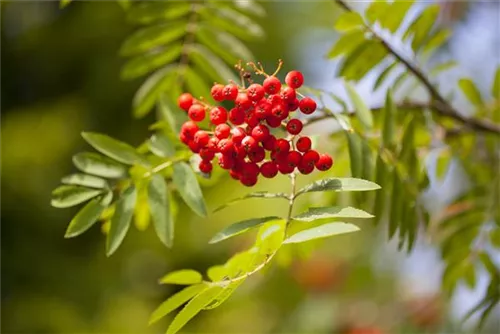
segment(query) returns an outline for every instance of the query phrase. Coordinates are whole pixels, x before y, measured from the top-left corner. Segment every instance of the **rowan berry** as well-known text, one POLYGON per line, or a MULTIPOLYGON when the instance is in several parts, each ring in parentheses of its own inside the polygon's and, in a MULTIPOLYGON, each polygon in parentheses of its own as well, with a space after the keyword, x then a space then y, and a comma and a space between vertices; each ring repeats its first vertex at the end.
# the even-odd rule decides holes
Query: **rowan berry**
POLYGON ((269 128, 266 125, 260 124, 253 128, 251 132, 251 136, 257 140, 259 142, 263 142, 270 134, 269 128))
POLYGON ((293 135, 296 135, 300 133, 303 127, 303 123, 298 119, 292 119, 287 123, 286 128, 289 133, 293 135))
POLYGON ((250 160, 251 161, 257 163, 263 161, 265 157, 265 151, 263 147, 259 146, 256 147, 248 152, 248 156, 250 160))
POLYGON ((330 169, 333 164, 333 161, 331 157, 327 154, 321 154, 320 153, 319 158, 315 165, 318 170, 323 171, 330 169))
POLYGON ((274 95, 269 95, 267 99, 271 104, 274 108, 274 106, 284 104, 285 101, 283 99, 280 94, 272 94, 274 95))
POLYGON ((314 164, 311 165, 311 164, 304 163, 303 159, 298 166, 297 167, 297 168, 301 174, 306 175, 312 173, 314 169, 314 164))
POLYGON ((271 110, 272 115, 281 120, 283 120, 288 117, 289 113, 284 104, 279 104, 274 106, 273 106, 271 110))
POLYGON ((243 93, 239 93, 235 100, 235 106, 240 109, 244 111, 245 111, 251 107, 252 106, 252 102, 248 97, 247 95, 243 93))
POLYGON ((269 76, 271 77, 267 77, 263 82, 263 87, 266 93, 269 94, 275 94, 279 92, 281 88, 281 83, 279 79, 273 76, 269 76))
POLYGON ((188 146, 193 153, 199 153, 200 149, 200 147, 193 141, 195 140, 192 140, 188 142, 188 146))
POLYGON ((238 144, 238 145, 242 143, 241 142, 246 135, 246 133, 244 129, 240 127, 236 127, 231 130, 232 139, 233 143, 238 144))
POLYGON ((218 162, 220 167, 224 169, 230 169, 234 166, 235 162, 235 158, 233 156, 225 154, 223 154, 219 156, 218 162))
POLYGON ((231 154, 234 150, 234 145, 232 140, 230 139, 220 139, 217 146, 219 152, 220 152, 224 154, 231 154))
POLYGON ((229 172, 230 175, 233 179, 238 180, 240 179, 240 175, 239 172, 233 169, 232 168, 229 172))
POLYGON ((210 112, 210 120, 212 124, 217 125, 221 124, 226 123, 227 119, 227 111, 224 107, 220 106, 219 106, 212 108, 210 112))
POLYGON ((211 149, 215 151, 218 151, 218 146, 219 140, 218 138, 214 136, 215 137, 211 137, 206 147, 211 149))
POLYGON ((211 172, 213 167, 211 162, 210 161, 202 160, 199 164, 199 168, 201 172, 205 173, 209 173, 211 172))
POLYGON ((192 95, 188 93, 184 93, 180 95, 178 99, 178 106, 182 109, 186 111, 188 111, 192 104, 193 104, 193 100, 194 100, 192 95))
POLYGON ((262 141, 262 144, 265 150, 270 151, 274 150, 276 143, 276 137, 273 135, 269 135, 266 139, 262 141))
POLYGON ((220 84, 215 84, 211 89, 211 95, 214 100, 219 102, 224 100, 224 95, 223 93, 224 85, 220 84))
POLYGON ((247 135, 248 136, 244 137, 240 144, 244 147, 246 152, 248 152, 254 149, 258 146, 258 142, 257 141, 254 137, 247 135))
POLYGON ((212 160, 215 156, 215 150, 211 148, 207 147, 205 147, 200 149, 199 154, 202 159, 202 160, 206 160, 208 161, 212 160))
POLYGON ((229 121, 235 125, 240 125, 244 123, 245 119, 245 112, 242 110, 238 108, 234 108, 230 110, 229 115, 229 121))
POLYGON ((294 70, 295 71, 291 71, 286 75, 285 80, 286 84, 290 87, 296 89, 302 86, 304 79, 302 73, 294 70))
POLYGON ((257 177, 260 172, 260 170, 257 164, 253 162, 244 162, 242 166, 241 175, 244 177, 257 177))
POLYGON ((244 185, 250 187, 254 186, 257 182, 257 180, 258 180, 256 176, 241 176, 239 180, 244 185))
POLYGON ((298 139, 296 143, 297 150, 301 152, 306 152, 309 150, 310 150, 312 143, 311 139, 308 137, 302 137, 298 139))
POLYGON ((264 96, 265 95, 265 91, 263 87, 259 84, 251 84, 247 89, 247 94, 248 98, 252 101, 257 101, 261 100, 264 96))
POLYGON ((225 123, 223 123, 218 125, 217 125, 214 131, 214 135, 219 139, 221 139, 228 138, 230 134, 231 130, 230 126, 225 123))
POLYGON ((188 111, 188 115, 190 119, 196 122, 202 122, 205 117, 206 112, 204 107, 201 105, 197 104, 193 104, 189 109, 188 111))
POLYGON ((307 114, 312 114, 316 109, 316 102, 312 99, 308 97, 306 97, 299 101, 299 107, 302 113, 307 114))
POLYGON ((280 153, 283 152, 289 152, 290 148, 290 143, 286 140, 281 138, 276 140, 275 146, 273 151, 280 153))
POLYGON ((288 153, 287 158, 286 160, 289 165, 294 168, 298 166, 300 163, 302 159, 302 154, 297 151, 291 151, 289 152, 288 153))
POLYGON ((266 116, 266 121, 268 125, 272 128, 276 128, 281 126, 281 119, 271 114, 270 116, 269 114, 267 118, 266 116))
POLYGON ((287 87, 283 89, 282 90, 280 94, 280 95, 284 102, 289 103, 289 102, 293 102, 296 98, 296 92, 293 88, 289 87, 287 87))
POLYGON ((285 163, 279 163, 278 165, 278 169, 281 174, 289 174, 293 172, 294 171, 294 167, 290 166, 288 163, 284 162, 285 163))
POLYGON ((232 84, 227 84, 229 85, 224 86, 223 91, 223 95, 225 100, 227 100, 234 101, 236 98, 238 94, 238 88, 236 85, 232 84))
POLYGON ((194 140, 195 144, 201 148, 206 146, 208 143, 210 138, 207 132, 203 130, 200 130, 196 132, 194 136, 194 140))
POLYGON ((199 128, 195 122, 191 121, 186 121, 181 127, 181 132, 190 138, 193 138, 195 133, 199 130, 199 128))
POLYGON ((305 164, 310 164, 308 165, 314 166, 319 159, 320 156, 319 155, 317 151, 313 150, 310 150, 303 154, 302 161, 305 164))
POLYGON ((268 101, 264 99, 262 99, 256 104, 254 112, 255 114, 259 120, 264 120, 271 112, 272 104, 268 101))
POLYGON ((286 104, 289 111, 290 112, 297 110, 299 107, 300 101, 296 98, 292 101, 288 101, 287 104, 286 104))
POLYGON ((260 172, 264 178, 272 178, 276 176, 278 172, 278 168, 277 164, 271 161, 270 161, 263 163, 260 167, 260 172))
POLYGON ((252 112, 248 112, 245 117, 245 121, 250 128, 252 128, 259 124, 259 120, 257 116, 252 112))

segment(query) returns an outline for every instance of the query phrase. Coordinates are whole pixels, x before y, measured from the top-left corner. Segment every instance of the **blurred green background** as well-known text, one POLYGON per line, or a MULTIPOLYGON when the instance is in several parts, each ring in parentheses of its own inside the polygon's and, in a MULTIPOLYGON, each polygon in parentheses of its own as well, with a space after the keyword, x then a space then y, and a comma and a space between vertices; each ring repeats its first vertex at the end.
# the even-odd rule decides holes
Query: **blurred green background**
MULTIPOLYGON (((147 126, 154 121, 154 116, 140 120, 133 120, 130 110, 131 98, 142 81, 124 82, 119 79, 119 70, 124 61, 116 55, 120 44, 134 29, 125 20, 123 9, 115 2, 76 2, 61 11, 57 2, 1 2, 1 107, 2 111, 1 134, 2 166, 1 203, 2 303, 1 310, 2 332, 7 333, 157 333, 165 331, 169 318, 148 328, 148 318, 153 309, 176 289, 157 284, 158 277, 173 269, 192 268, 203 271, 211 265, 224 262, 230 255, 252 240, 241 238, 218 245, 207 246, 208 239, 225 224, 255 215, 256 205, 262 214, 275 214, 285 209, 274 202, 244 202, 201 220, 184 207, 180 208, 177 220, 176 245, 171 251, 163 247, 150 228, 142 233, 133 228, 118 252, 107 259, 104 250, 104 235, 97 226, 77 239, 63 239, 65 227, 78 208, 62 210, 49 207, 50 193, 62 176, 72 172, 71 156, 82 149, 89 150, 79 135, 84 130, 103 132, 137 146, 148 134, 147 126)), ((185 328, 185 332, 210 333, 385 333, 459 332, 458 321, 439 293, 440 268, 435 250, 420 245, 412 257, 406 258, 386 242, 384 235, 366 223, 361 234, 339 237, 320 245, 309 257, 297 257, 289 266, 271 265, 265 275, 257 275, 248 282, 222 307, 203 313, 185 328)), ((338 12, 331 2, 302 2, 282 4, 266 1, 267 18, 260 20, 268 35, 266 41, 250 45, 257 58, 271 68, 279 57, 285 60, 285 70, 297 68, 304 72, 308 85, 316 86, 334 78, 334 69, 318 70, 315 62, 337 37, 331 28, 338 12)), ((208 186, 203 190, 210 209, 249 191, 225 177, 215 185, 208 186)), ((346 156, 337 155, 335 167, 329 175, 348 175, 346 156)), ((260 184, 256 190, 283 189, 288 181, 284 177, 260 184)), ((316 205, 331 202, 331 197, 319 195, 308 199, 316 205)), ((334 153, 339 143, 324 143, 327 150, 334 153)), ((278 262, 285 264, 291 260, 282 256, 278 262)))

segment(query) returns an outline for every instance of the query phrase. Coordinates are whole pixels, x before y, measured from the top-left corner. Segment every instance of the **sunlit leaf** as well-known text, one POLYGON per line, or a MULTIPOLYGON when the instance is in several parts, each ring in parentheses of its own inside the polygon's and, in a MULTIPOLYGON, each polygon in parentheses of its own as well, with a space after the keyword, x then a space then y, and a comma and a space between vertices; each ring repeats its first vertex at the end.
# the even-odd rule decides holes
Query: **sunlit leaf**
POLYGON ((343 12, 338 18, 335 23, 334 28, 339 31, 343 32, 362 27, 363 25, 363 20, 361 16, 356 12, 343 12))
POLYGON ((451 60, 446 62, 440 63, 434 66, 430 71, 430 75, 436 75, 442 72, 453 68, 457 66, 457 62, 453 60, 451 60))
POLYGON ((388 55, 388 51, 382 44, 375 40, 367 40, 366 42, 360 45, 352 52, 346 56, 339 68, 339 76, 343 77, 347 80, 359 81, 363 78, 388 55))
POLYGON ((158 104, 159 110, 162 116, 167 122, 170 128, 173 132, 177 134, 180 130, 183 123, 188 120, 188 116, 184 113, 180 111, 176 104, 168 97, 166 95, 162 95, 158 100, 158 104))
POLYGON ((92 200, 83 207, 73 218, 68 226, 65 234, 65 238, 75 237, 83 233, 91 227, 99 218, 108 205, 111 203, 112 197, 112 193, 110 192, 105 195, 92 200))
POLYGON ((363 101, 361 97, 350 83, 346 83, 345 87, 350 98, 354 106, 356 114, 359 118, 360 122, 366 127, 364 128, 371 129, 373 126, 373 117, 371 112, 363 101))
POLYGON ((347 141, 348 145, 351 174, 354 177, 360 178, 362 175, 362 140, 359 135, 353 132, 346 132, 347 141))
POLYGON ((181 55, 182 46, 181 43, 176 43, 168 46, 164 49, 159 50, 155 49, 147 53, 134 57, 126 62, 121 71, 121 79, 126 80, 135 79, 174 61, 176 59, 181 55))
POLYGON ((148 201, 148 190, 146 186, 141 184, 138 188, 137 200, 136 205, 134 211, 134 223, 136 227, 139 231, 143 231, 147 229, 150 223, 150 213, 148 201))
POLYGON ((412 24, 408 28, 403 36, 404 41, 405 40, 410 37, 413 37, 412 42, 412 48, 415 50, 419 49, 420 47, 426 39, 433 26, 437 20, 439 13, 440 7, 436 4, 426 7, 424 10, 412 24))
POLYGON ((269 216, 260 218, 250 219, 235 223, 228 226, 221 231, 216 234, 209 242, 211 244, 219 242, 243 233, 251 229, 261 225, 269 221, 274 220, 281 219, 276 216, 269 216))
POLYGON ((208 285, 204 284, 198 284, 187 287, 175 294, 168 299, 159 306, 152 314, 149 320, 150 325, 156 322, 168 314, 181 306, 192 298, 208 288, 208 285))
POLYGON ((69 5, 72 1, 73 0, 60 0, 59 2, 59 6, 61 9, 64 8, 69 5))
POLYGON ((107 181, 99 177, 86 174, 76 173, 78 174, 73 174, 63 177, 61 181, 64 184, 71 185, 75 185, 92 188, 98 188, 100 189, 108 187, 107 181))
POLYGON ((190 58, 193 63, 202 71, 207 74, 208 78, 213 81, 220 83, 225 83, 231 80, 237 83, 238 78, 232 69, 222 61, 219 57, 212 53, 209 49, 202 45, 195 44, 190 47, 190 58))
POLYGON ((397 31, 401 24, 404 20, 408 11, 412 6, 414 1, 410 0, 403 1, 395 1, 391 3, 388 9, 379 21, 382 26, 383 27, 389 30, 393 33, 397 31))
POLYGON ((328 237, 336 235, 354 232, 360 230, 356 225, 340 222, 335 222, 333 223, 329 223, 308 229, 297 233, 293 235, 286 239, 283 243, 285 244, 306 242, 315 239, 328 237))
POLYGON ((231 200, 228 202, 217 208, 213 211, 214 213, 219 211, 229 206, 238 202, 246 199, 257 198, 269 198, 267 199, 279 198, 288 200, 288 196, 284 193, 270 193, 266 191, 261 191, 263 192, 258 192, 250 193, 242 197, 231 200))
POLYGON ((197 39, 211 50, 228 64, 235 64, 240 58, 249 61, 255 59, 249 48, 241 41, 232 35, 222 30, 217 29, 213 27, 210 27, 201 23, 195 33, 197 39))
POLYGON ((135 148, 126 143, 122 142, 103 134, 88 132, 83 132, 82 137, 92 146, 101 153, 106 155, 111 158, 122 163, 131 165, 136 164, 143 164, 147 165, 149 164, 147 160, 137 152, 135 148))
POLYGON ((386 97, 383 115, 383 119, 382 140, 383 147, 387 148, 391 150, 395 147, 396 143, 396 106, 393 100, 392 95, 392 91, 389 89, 387 92, 386 97))
POLYGON ((168 247, 172 247, 174 236, 174 223, 170 206, 169 192, 165 181, 162 176, 158 174, 154 174, 149 182, 148 189, 148 201, 149 207, 156 233, 160 240, 168 247))
POLYGON ((314 221, 318 219, 333 218, 372 218, 372 215, 362 210, 351 207, 340 207, 334 206, 332 207, 312 207, 308 209, 308 211, 301 214, 292 218, 292 219, 302 221, 309 222, 314 221))
POLYGON ((70 185, 64 185, 55 189, 52 193, 51 206, 58 208, 65 208, 77 205, 89 200, 103 193, 103 189, 93 189, 80 186, 70 185))
POLYGON ((163 92, 169 87, 173 85, 177 77, 177 73, 174 66, 167 66, 155 72, 147 78, 137 91, 133 99, 133 113, 134 117, 139 118, 143 117, 148 114, 156 103, 159 96, 163 92))
POLYGON ((112 218, 109 232, 107 236, 106 245, 106 252, 107 256, 112 255, 119 247, 125 237, 131 222, 137 198, 137 192, 135 186, 129 186, 120 196, 116 203, 115 211, 112 218))
POLYGON ((194 212, 200 216, 204 217, 207 215, 207 211, 203 196, 197 179, 195 174, 186 162, 182 162, 174 164, 173 169, 174 170, 173 177, 173 181, 175 185, 177 190, 183 199, 186 203, 194 212))
POLYGON ((481 106, 483 103, 480 92, 479 91, 476 86, 471 79, 467 78, 463 78, 458 81, 458 84, 463 93, 472 104, 476 106, 481 106))
POLYGON ((216 265, 209 268, 208 267, 207 274, 208 278, 212 281, 215 282, 223 280, 223 279, 226 274, 226 270, 224 266, 222 265, 216 265))
POLYGON ((109 158, 93 152, 83 152, 77 154, 73 156, 73 162, 77 168, 86 173, 103 177, 108 178, 121 178, 127 176, 127 167, 109 158))
POLYGON ((327 55, 328 58, 334 58, 343 54, 347 54, 351 52, 355 49, 365 41, 365 33, 360 30, 354 30, 342 35, 336 42, 330 50, 327 55))
POLYGON ((201 17, 209 22, 216 27, 223 29, 237 37, 247 40, 254 40, 263 38, 265 34, 264 30, 260 26, 247 16, 226 6, 225 8, 210 9, 206 8, 198 12, 201 17))
POLYGON ((370 3, 365 12, 365 15, 367 19, 370 23, 374 23, 375 21, 380 20, 384 18, 388 12, 390 8, 390 4, 388 2, 384 1, 374 1, 370 3))
POLYGON ((146 24, 150 24, 162 20, 172 20, 180 18, 189 13, 191 5, 187 2, 179 1, 172 2, 150 1, 138 3, 128 12, 127 19, 133 23, 146 24))
POLYGON ((388 66, 384 69, 377 79, 374 85, 374 90, 377 90, 381 85, 394 68, 396 68, 399 63, 396 61, 394 61, 388 66))
POLYGON ((169 273, 160 279, 160 284, 168 284, 189 285, 201 283, 203 279, 201 274, 195 270, 189 269, 184 269, 169 273))
POLYGON ((328 178, 326 179, 320 180, 306 186, 299 190, 296 195, 297 196, 307 192, 330 191, 342 192, 345 191, 368 191, 373 190, 380 189, 380 186, 372 182, 366 180, 354 178, 328 178))
POLYGON ((451 30, 445 29, 441 29, 436 31, 433 35, 423 46, 423 52, 427 53, 432 51, 437 48, 441 47, 448 39, 451 35, 451 30))
POLYGON ((202 79, 198 73, 188 66, 185 70, 185 79, 188 89, 192 94, 195 98, 203 97, 207 99, 211 99, 210 89, 206 81, 202 79))
POLYGON ((159 133, 152 136, 148 142, 148 146, 150 151, 154 154, 160 157, 167 158, 173 156, 175 153, 175 147, 168 137, 159 133))
POLYGON ((204 310, 208 310, 213 309, 219 306, 228 299, 241 284, 245 281, 244 279, 240 279, 240 280, 230 283, 227 285, 225 285, 223 290, 211 303, 204 307, 204 310))

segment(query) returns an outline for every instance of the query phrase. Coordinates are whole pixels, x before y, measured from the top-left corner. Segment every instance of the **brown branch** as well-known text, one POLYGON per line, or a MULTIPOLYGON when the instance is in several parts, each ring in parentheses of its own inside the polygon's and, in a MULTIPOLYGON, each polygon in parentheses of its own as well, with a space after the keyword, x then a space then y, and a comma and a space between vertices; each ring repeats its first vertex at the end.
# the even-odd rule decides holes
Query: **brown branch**
MULTIPOLYGON (((454 109, 438 91, 421 70, 401 55, 386 41, 371 28, 368 24, 364 23, 365 29, 373 35, 383 45, 385 49, 407 68, 427 89, 433 100, 430 106, 432 110, 443 116, 451 118, 474 130, 487 132, 500 135, 500 125, 494 123, 487 120, 478 119, 461 115, 458 111, 454 109)), ((353 10, 346 4, 344 0, 335 0, 338 5, 348 12, 353 12, 353 10)))

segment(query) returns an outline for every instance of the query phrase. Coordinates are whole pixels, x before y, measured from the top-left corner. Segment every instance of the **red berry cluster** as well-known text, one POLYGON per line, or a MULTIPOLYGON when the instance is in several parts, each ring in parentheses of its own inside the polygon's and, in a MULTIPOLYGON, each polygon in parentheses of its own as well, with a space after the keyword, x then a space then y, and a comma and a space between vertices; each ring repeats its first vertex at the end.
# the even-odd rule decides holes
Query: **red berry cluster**
POLYGON ((270 76, 259 70, 258 73, 267 76, 262 84, 252 82, 247 88, 231 83, 227 85, 214 84, 211 90, 211 95, 216 102, 231 101, 235 105, 229 111, 222 106, 211 106, 203 101, 197 100, 189 93, 182 94, 178 100, 178 106, 187 112, 190 119, 182 125, 179 139, 202 158, 198 168, 205 173, 210 173, 213 167, 212 162, 216 157, 220 167, 229 171, 231 176, 246 186, 256 185, 259 174, 267 178, 273 178, 279 173, 290 174, 297 168, 300 173, 309 174, 316 168, 321 171, 325 171, 332 167, 333 162, 330 156, 311 149, 311 138, 299 135, 303 127, 302 121, 291 117, 293 112, 298 109, 305 114, 312 114, 316 109, 316 102, 308 96, 298 100, 296 89, 302 86, 304 80, 301 71, 292 71, 287 74, 285 80, 287 87, 283 86, 275 74, 270 76), (284 127, 289 134, 284 138, 278 138, 271 133, 271 128, 284 127), (202 130, 197 123, 204 121, 208 114, 212 131, 202 130))

